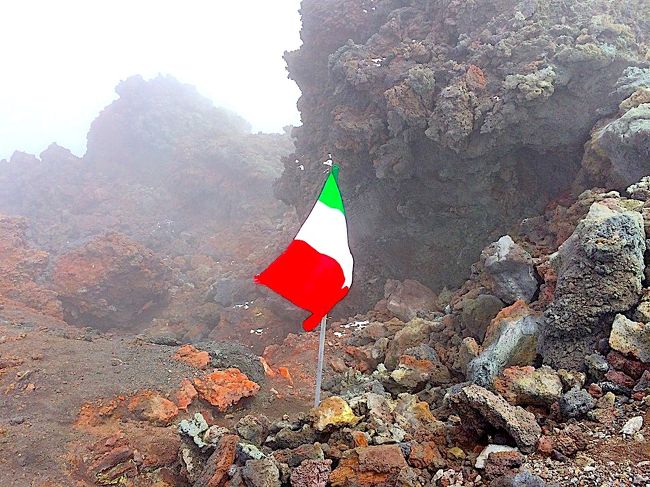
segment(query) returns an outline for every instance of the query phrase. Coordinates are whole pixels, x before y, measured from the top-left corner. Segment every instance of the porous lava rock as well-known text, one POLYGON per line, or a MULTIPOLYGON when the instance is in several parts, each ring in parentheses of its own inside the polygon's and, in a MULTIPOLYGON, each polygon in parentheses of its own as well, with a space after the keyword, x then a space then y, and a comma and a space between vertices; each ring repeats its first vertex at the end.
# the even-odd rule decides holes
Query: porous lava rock
POLYGON ((199 397, 214 406, 221 411, 225 411, 231 406, 237 403, 242 399, 257 394, 260 388, 258 384, 252 381, 244 374, 236 368, 232 368, 222 371, 215 371, 202 377, 198 377, 194 379, 194 386, 198 393, 199 397))
POLYGON ((625 69, 645 66, 648 34, 646 1, 629 0, 603 5, 599 2, 533 2, 526 0, 423 2, 417 1, 305 0, 302 4, 302 47, 285 55, 291 76, 303 92, 298 104, 303 125, 295 130, 296 154, 285 159, 285 171, 277 186, 277 195, 306 215, 322 182, 323 164, 329 152, 342 167, 340 180, 346 203, 352 249, 357 266, 357 284, 346 303, 353 308, 358 302, 373 303, 380 299, 385 279, 415 279, 434 290, 456 285, 485 245, 507 232, 509 226, 540 211, 546 204, 570 188, 580 168, 584 145, 598 120, 614 115, 629 93, 620 89, 625 69))
POLYGON ((546 364, 559 368, 580 369, 586 356, 596 349, 597 340, 608 336, 614 314, 628 310, 636 304, 641 296, 644 273, 644 253, 646 246, 643 219, 640 213, 626 209, 614 201, 603 200, 592 205, 587 215, 578 225, 571 236, 561 245, 553 261, 558 277, 553 301, 545 313, 545 323, 539 348, 546 364))

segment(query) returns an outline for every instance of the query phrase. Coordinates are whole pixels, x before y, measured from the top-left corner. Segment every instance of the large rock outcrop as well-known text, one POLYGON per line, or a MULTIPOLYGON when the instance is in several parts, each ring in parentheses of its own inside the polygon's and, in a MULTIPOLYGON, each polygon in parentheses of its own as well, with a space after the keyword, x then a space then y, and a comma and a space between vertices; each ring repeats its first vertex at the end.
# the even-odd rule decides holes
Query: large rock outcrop
POLYGON ((553 301, 545 313, 546 321, 539 348, 545 363, 559 368, 580 369, 586 356, 594 350, 598 339, 606 337, 616 313, 628 311, 637 303, 641 295, 644 275, 644 253, 646 246, 643 219, 639 212, 626 210, 614 200, 604 200, 592 205, 586 217, 579 223, 574 232, 560 248, 553 262, 558 278, 553 301))
POLYGON ((548 2, 505 0, 493 2, 427 1, 303 0, 302 48, 286 55, 291 77, 299 84, 303 95, 299 102, 303 125, 294 131, 298 141, 295 156, 285 160, 285 172, 277 187, 277 194, 305 214, 322 180, 322 162, 330 152, 342 166, 341 179, 349 216, 351 244, 358 266, 357 289, 350 294, 370 303, 380 296, 385 278, 413 278, 434 289, 459 283, 470 263, 476 260, 481 248, 523 217, 538 213, 548 202, 569 188, 580 167, 583 148, 596 121, 616 112, 619 103, 629 95, 615 88, 626 67, 644 65, 649 15, 643 0, 628 0, 621 2, 548 2))
MULTIPOLYGON (((191 87, 166 76, 146 81, 137 75, 120 83, 115 89, 120 97, 103 110, 93 123, 88 134, 88 152, 81 158, 54 143, 38 156, 17 152, 7 161, 0 161, 0 212, 28 218, 23 237, 39 248, 77 268, 78 249, 113 231, 132 241, 127 246, 138 244, 157 253, 171 271, 164 286, 172 289, 167 305, 156 314, 152 334, 172 335, 181 340, 204 338, 221 322, 216 339, 243 335, 236 325, 261 328, 259 321, 274 322, 276 314, 287 314, 286 306, 276 305, 273 312, 267 309, 268 296, 252 283, 251 277, 273 258, 274 253, 292 236, 297 223, 293 212, 273 195, 273 182, 282 172, 281 158, 294 149, 289 134, 252 134, 246 121, 218 107, 191 87), (259 306, 243 306, 258 298, 259 306)), ((129 296, 127 289, 119 290, 114 278, 92 282, 90 294, 68 293, 68 289, 87 288, 79 274, 75 282, 55 283, 74 322, 95 326, 125 326, 140 331, 152 319, 151 304, 142 314, 136 311, 150 300, 129 296), (121 308, 117 296, 125 297, 129 313, 115 312, 112 307, 121 308), (91 295, 100 301, 81 303, 91 295)), ((111 262, 113 246, 109 246, 104 263, 111 262)), ((88 272, 90 282, 96 273, 88 272)), ((136 294, 145 288, 138 284, 136 294)))

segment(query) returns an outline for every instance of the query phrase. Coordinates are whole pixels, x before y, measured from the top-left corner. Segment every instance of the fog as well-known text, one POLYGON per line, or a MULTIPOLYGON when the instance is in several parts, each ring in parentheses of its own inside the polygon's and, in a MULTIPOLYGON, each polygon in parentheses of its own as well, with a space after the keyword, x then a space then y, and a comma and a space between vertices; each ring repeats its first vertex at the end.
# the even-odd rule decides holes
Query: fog
POLYGON ((240 0, 236 2, 189 0, 184 2, 115 0, 110 2, 28 0, 19 2, 4 2, 0 9, 0 43, 4 46, 0 82, 0 159, 9 158, 15 149, 37 154, 54 141, 83 156, 89 126, 100 110, 116 98, 114 87, 122 79, 135 74, 150 78, 160 73, 173 75, 179 80, 196 86, 200 93, 212 99, 217 106, 223 106, 237 112, 251 123, 254 131, 279 132, 284 125, 300 123, 296 105, 299 91, 294 82, 288 79, 282 53, 300 46, 299 0, 240 0))

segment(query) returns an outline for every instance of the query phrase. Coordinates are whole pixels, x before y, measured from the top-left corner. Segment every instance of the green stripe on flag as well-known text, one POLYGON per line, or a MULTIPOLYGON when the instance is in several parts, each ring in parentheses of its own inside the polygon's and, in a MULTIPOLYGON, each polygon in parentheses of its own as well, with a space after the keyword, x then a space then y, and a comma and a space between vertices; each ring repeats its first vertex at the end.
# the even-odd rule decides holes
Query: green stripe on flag
POLYGON ((340 210, 344 215, 345 212, 341 195, 337 183, 339 166, 334 165, 326 181, 319 198, 319 201, 329 207, 340 210))

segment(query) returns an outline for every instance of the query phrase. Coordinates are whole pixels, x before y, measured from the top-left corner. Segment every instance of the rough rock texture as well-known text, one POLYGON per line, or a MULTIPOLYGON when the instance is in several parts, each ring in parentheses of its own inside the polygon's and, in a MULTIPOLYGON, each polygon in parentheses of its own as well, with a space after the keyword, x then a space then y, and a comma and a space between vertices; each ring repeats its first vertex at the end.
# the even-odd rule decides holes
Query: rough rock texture
POLYGON ((631 67, 626 69, 618 82, 616 91, 627 98, 620 104, 618 113, 614 117, 605 119, 594 127, 591 138, 587 144, 578 183, 590 186, 604 186, 619 190, 623 189, 647 175, 650 168, 649 158, 650 152, 650 68, 631 67))
POLYGON ((110 233, 97 238, 59 258, 54 264, 52 280, 54 288, 63 304, 65 318, 69 323, 88 325, 99 328, 130 328, 134 320, 141 320, 141 313, 148 313, 163 299, 168 287, 168 270, 162 263, 158 256, 138 243, 119 233, 110 233))
POLYGON ((403 282, 392 280, 386 282, 384 293, 387 309, 393 313, 400 319, 406 322, 416 317, 418 311, 422 312, 433 311, 437 309, 436 296, 430 289, 416 281, 412 280, 406 280, 403 282))
POLYGON ((285 171, 276 193, 305 214, 322 180, 322 164, 329 152, 342 164, 341 183, 346 196, 352 249, 356 256, 359 282, 370 283, 352 290, 351 300, 377 301, 386 278, 414 278, 436 291, 444 285, 455 285, 483 246, 504 234, 512 223, 539 210, 570 186, 580 166, 583 147, 596 121, 616 112, 619 104, 628 95, 615 88, 625 68, 644 63, 647 35, 647 6, 645 0, 626 0, 618 3, 509 0, 495 2, 427 1, 306 0, 302 4, 302 48, 286 55, 290 75, 303 91, 299 106, 303 125, 295 130, 297 146, 295 155, 285 160, 285 171))
POLYGON ((511 404, 524 406, 528 405, 549 406, 560 398, 563 392, 562 381, 556 372, 552 369, 548 367, 544 367, 537 369, 530 367, 511 367, 504 370, 501 376, 494 380, 494 388, 511 404))
POLYGON ((553 262, 558 278, 553 302, 546 312, 546 321, 539 349, 545 363, 557 367, 580 369, 585 356, 594 351, 597 340, 608 333, 614 313, 625 311, 635 305, 641 295, 644 266, 645 236, 642 216, 637 212, 626 210, 613 201, 609 204, 605 201, 592 205, 586 217, 580 222, 571 236, 560 248, 553 262))
POLYGON ((322 431, 331 426, 352 425, 356 424, 360 420, 354 414, 347 402, 341 398, 336 396, 332 396, 325 399, 314 409, 312 413, 315 419, 314 425, 317 430, 322 431))
POLYGON ((63 318, 63 311, 61 303, 54 292, 45 288, 40 284, 50 261, 48 253, 30 246, 26 235, 27 223, 24 218, 16 218, 0 215, 0 302, 7 300, 13 300, 51 316, 63 318))
POLYGON ((225 435, 220 440, 214 452, 208 460, 207 465, 198 480, 194 483, 194 487, 223 487, 227 484, 228 478, 228 471, 230 467, 234 462, 236 449, 238 438, 236 435, 225 435))
POLYGON ((507 304, 511 304, 518 300, 522 300, 529 303, 537 292, 538 284, 535 274, 532 257, 520 246, 514 243, 511 237, 506 235, 485 249, 481 254, 481 263, 484 268, 487 279, 486 286, 496 296, 507 304))
POLYGON ((457 406, 460 414, 466 414, 470 418, 477 413, 493 426, 505 430, 512 437, 523 452, 532 452, 541 434, 541 429, 535 420, 535 416, 522 408, 510 405, 501 397, 477 385, 464 386, 459 392, 450 394, 449 400, 452 404, 457 406))
MULTIPOLYGON (((275 321, 278 335, 266 336, 268 342, 286 334, 286 323, 299 319, 294 309, 255 286, 249 278, 264 267, 292 234, 298 223, 293 212, 272 195, 272 182, 281 174, 281 157, 294 150, 289 134, 251 134, 247 123, 238 116, 216 107, 191 86, 163 76, 146 81, 136 76, 121 82, 116 89, 120 97, 103 110, 88 132, 88 153, 80 159, 54 143, 38 156, 17 152, 7 161, 0 161, 0 213, 27 217, 26 235, 34 247, 50 253, 50 263, 108 233, 118 233, 159 255, 170 275, 153 279, 151 286, 166 284, 170 289, 169 299, 155 313, 150 303, 143 314, 136 315, 137 309, 112 311, 121 304, 105 296, 96 296, 95 313, 103 315, 107 324, 98 319, 97 327, 127 326, 135 332, 149 327, 152 336, 170 336, 170 341, 193 342, 212 334, 213 339, 237 337, 275 321)), ((83 288, 80 296, 70 296, 69 300, 84 300, 83 288)), ((82 324, 95 327, 94 319, 82 324)), ((43 285, 50 280, 46 272, 43 285)), ((29 305, 43 307, 35 301, 29 305)))
POLYGON ((537 313, 533 311, 521 300, 511 306, 502 310, 490 324, 487 330, 483 344, 484 349, 479 356, 471 361, 467 367, 467 379, 486 387, 492 383, 492 379, 502 371, 506 366, 519 365, 532 365, 535 359, 538 339, 542 321, 542 317, 537 313))
POLYGON ((208 402, 222 412, 238 402, 243 398, 253 396, 258 392, 260 388, 258 384, 248 379, 247 376, 234 367, 223 371, 216 371, 201 378, 194 378, 194 385, 198 393, 199 397, 208 402))
POLYGON ((615 317, 609 339, 610 346, 615 350, 624 354, 628 354, 636 359, 646 363, 650 363, 650 325, 647 323, 634 322, 619 314, 615 317))

